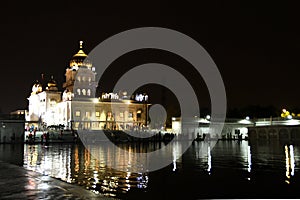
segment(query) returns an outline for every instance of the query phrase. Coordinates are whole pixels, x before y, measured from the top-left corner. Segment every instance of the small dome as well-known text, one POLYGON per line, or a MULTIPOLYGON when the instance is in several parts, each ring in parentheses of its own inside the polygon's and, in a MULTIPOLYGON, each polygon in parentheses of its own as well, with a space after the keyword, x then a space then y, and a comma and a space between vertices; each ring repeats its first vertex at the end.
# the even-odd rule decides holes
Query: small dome
POLYGON ((48 91, 58 91, 57 84, 53 77, 53 76, 50 77, 52 78, 48 81, 46 89, 48 91))
POLYGON ((84 53, 83 48, 83 41, 80 41, 80 47, 78 52, 74 55, 73 56, 71 60, 70 61, 70 68, 76 69, 76 70, 80 67, 85 67, 90 68, 92 67, 92 63, 88 60, 88 55, 84 53))
POLYGON ((47 83, 48 87, 56 87, 57 85, 56 81, 54 79, 52 75, 51 78, 48 83, 48 85, 47 83))
POLYGON ((36 94, 42 92, 42 84, 37 80, 36 80, 32 87, 32 94, 36 94))

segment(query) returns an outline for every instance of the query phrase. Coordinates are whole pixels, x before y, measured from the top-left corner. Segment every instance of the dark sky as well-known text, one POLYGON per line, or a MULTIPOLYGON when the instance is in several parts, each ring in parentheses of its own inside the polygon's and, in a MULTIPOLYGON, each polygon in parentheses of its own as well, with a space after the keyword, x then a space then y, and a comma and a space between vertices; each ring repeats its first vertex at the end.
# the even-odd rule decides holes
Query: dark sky
MULTIPOLYGON (((65 70, 71 57, 78 50, 78 40, 84 40, 86 54, 103 40, 115 34, 128 29, 146 26, 157 26, 175 29, 197 40, 208 52, 220 70, 226 87, 228 107, 240 107, 252 104, 263 105, 273 105, 279 108, 286 107, 300 107, 299 79, 300 65, 299 56, 300 50, 299 5, 282 2, 280 3, 244 2, 210 1, 206 3, 197 4, 187 3, 145 1, 133 2, 129 4, 117 2, 111 3, 99 1, 92 2, 84 1, 71 1, 53 2, 40 1, 36 3, 7 1, 1 2, 0 21, 0 40, 1 73, 0 84, 2 93, 0 101, 0 107, 3 112, 27 108, 27 98, 31 91, 31 86, 35 80, 40 78, 40 74, 53 75, 61 86, 63 81, 65 70)), ((162 60, 167 59, 161 56, 162 60)))

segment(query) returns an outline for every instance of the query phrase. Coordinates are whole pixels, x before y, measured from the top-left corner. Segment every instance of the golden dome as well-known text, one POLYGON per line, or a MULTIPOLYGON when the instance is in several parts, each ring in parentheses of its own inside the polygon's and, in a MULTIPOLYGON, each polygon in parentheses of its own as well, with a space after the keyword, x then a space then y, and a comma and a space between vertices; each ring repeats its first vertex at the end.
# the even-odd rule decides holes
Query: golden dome
POLYGON ((88 59, 88 55, 84 53, 83 48, 83 41, 80 41, 79 51, 74 55, 73 56, 71 60, 70 61, 70 68, 75 68, 76 70, 80 67, 84 67, 91 68, 92 66, 91 62, 88 59))

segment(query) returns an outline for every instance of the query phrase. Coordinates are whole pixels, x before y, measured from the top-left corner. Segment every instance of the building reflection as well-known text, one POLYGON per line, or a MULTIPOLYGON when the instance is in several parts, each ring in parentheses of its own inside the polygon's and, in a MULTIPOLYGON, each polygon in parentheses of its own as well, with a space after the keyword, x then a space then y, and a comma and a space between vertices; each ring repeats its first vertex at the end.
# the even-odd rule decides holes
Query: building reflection
POLYGON ((208 159, 208 162, 207 160, 208 164, 208 168, 207 170, 210 176, 211 173, 211 166, 212 168, 211 163, 211 150, 209 145, 208 148, 208 157, 207 155, 208 159))
POLYGON ((289 184, 290 184, 291 178, 291 176, 294 176, 295 166, 294 149, 293 145, 285 145, 285 153, 286 167, 286 171, 285 176, 286 174, 286 178, 285 182, 289 184))
POLYGON ((223 142, 219 142, 215 145, 209 143, 203 142, 196 142, 193 146, 194 149, 192 149, 195 153, 195 160, 197 161, 197 165, 206 170, 208 175, 211 175, 214 167, 217 171, 224 168, 228 168, 228 167, 233 169, 237 167, 241 167, 242 171, 247 170, 246 176, 249 181, 252 169, 252 158, 251 147, 247 141, 225 141, 223 142), (213 160, 214 157, 217 160, 213 160))
MULTIPOLYGON (((87 147, 80 145, 55 145, 47 147, 40 145, 24 145, 24 167, 62 180, 71 183, 80 185, 96 193, 100 193, 109 196, 114 196, 118 197, 123 194, 135 194, 136 191, 143 193, 149 190, 149 173, 135 173, 134 166, 142 167, 137 159, 131 157, 131 153, 144 152, 148 152, 162 147, 157 143, 137 144, 125 144, 121 147, 127 151, 123 151, 117 146, 111 146, 104 142, 100 145, 91 145, 87 147), (115 170, 111 166, 119 165, 123 170, 115 170)), ((246 141, 222 141, 214 145, 204 142, 195 142, 182 157, 182 147, 180 142, 169 145, 169 149, 165 149, 162 154, 170 153, 171 158, 170 165, 161 171, 167 176, 176 178, 188 170, 187 174, 193 174, 192 179, 197 176, 207 178, 208 182, 217 177, 227 178, 233 181, 248 180, 252 182, 259 181, 263 179, 269 181, 273 184, 286 182, 290 184, 295 182, 293 178, 297 173, 299 162, 299 146, 295 145, 287 145, 283 143, 267 143, 259 142, 250 144, 246 141), (181 173, 173 173, 179 171, 181 169, 181 173)), ((150 175, 153 177, 152 186, 156 178, 154 173, 150 175)), ((33 183, 28 182, 28 188, 33 183)), ((180 181, 184 181, 184 179, 177 178, 180 181)), ((158 183, 159 187, 163 187, 158 183)))
POLYGON ((248 152, 247 156, 248 166, 248 170, 249 174, 251 171, 251 167, 252 163, 251 158, 251 147, 248 145, 247 151, 248 149, 247 153, 248 152))
POLYGON ((38 172, 42 174, 52 176, 60 179, 70 183, 71 181, 71 152, 70 148, 61 149, 57 147, 54 149, 48 150, 52 147, 47 147, 39 145, 25 145, 24 150, 24 167, 30 170, 38 172))
MULTIPOLYGON (((101 146, 94 146, 90 148, 85 148, 80 145, 54 145, 50 147, 47 147, 39 145, 26 145, 24 149, 24 167, 31 170, 60 179, 67 182, 78 184, 96 193, 101 193, 110 196, 115 196, 119 193, 126 193, 133 188, 142 189, 146 189, 148 185, 148 173, 132 173, 130 170, 130 166, 136 164, 134 160, 132 160, 128 163, 124 162, 128 159, 128 155, 122 154, 120 150, 116 155, 112 155, 112 150, 105 145, 101 146), (117 171, 107 166, 111 162, 118 163, 127 167, 127 170, 121 171, 117 171), (95 154, 97 156, 91 156, 95 154)), ((137 151, 137 148, 130 147, 127 152, 137 151)))
POLYGON ((208 142, 195 142, 193 146, 195 149, 195 160, 197 161, 198 165, 210 175, 212 171, 212 157, 211 153, 212 149, 213 148, 211 147, 215 145, 212 145, 208 142))
POLYGON ((176 149, 174 145, 173 148, 173 171, 176 171, 177 167, 176 161, 177 159, 176 153, 176 149))
MULTIPOLYGON (((177 142, 175 141, 172 146, 172 159, 173 157, 172 164, 173 166, 172 171, 174 172, 178 170, 180 167, 181 169, 182 157, 182 147, 181 143, 177 141, 177 142)), ((168 151, 164 151, 166 152, 162 152, 168 154, 168 151)))

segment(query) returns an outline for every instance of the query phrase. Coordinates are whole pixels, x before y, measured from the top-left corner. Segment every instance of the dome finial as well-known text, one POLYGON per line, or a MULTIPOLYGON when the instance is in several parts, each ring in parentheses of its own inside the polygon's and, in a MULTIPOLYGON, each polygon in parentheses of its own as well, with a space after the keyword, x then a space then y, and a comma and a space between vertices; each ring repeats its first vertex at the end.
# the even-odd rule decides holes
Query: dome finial
POLYGON ((80 43, 80 49, 84 48, 83 47, 83 41, 78 42, 80 43))

